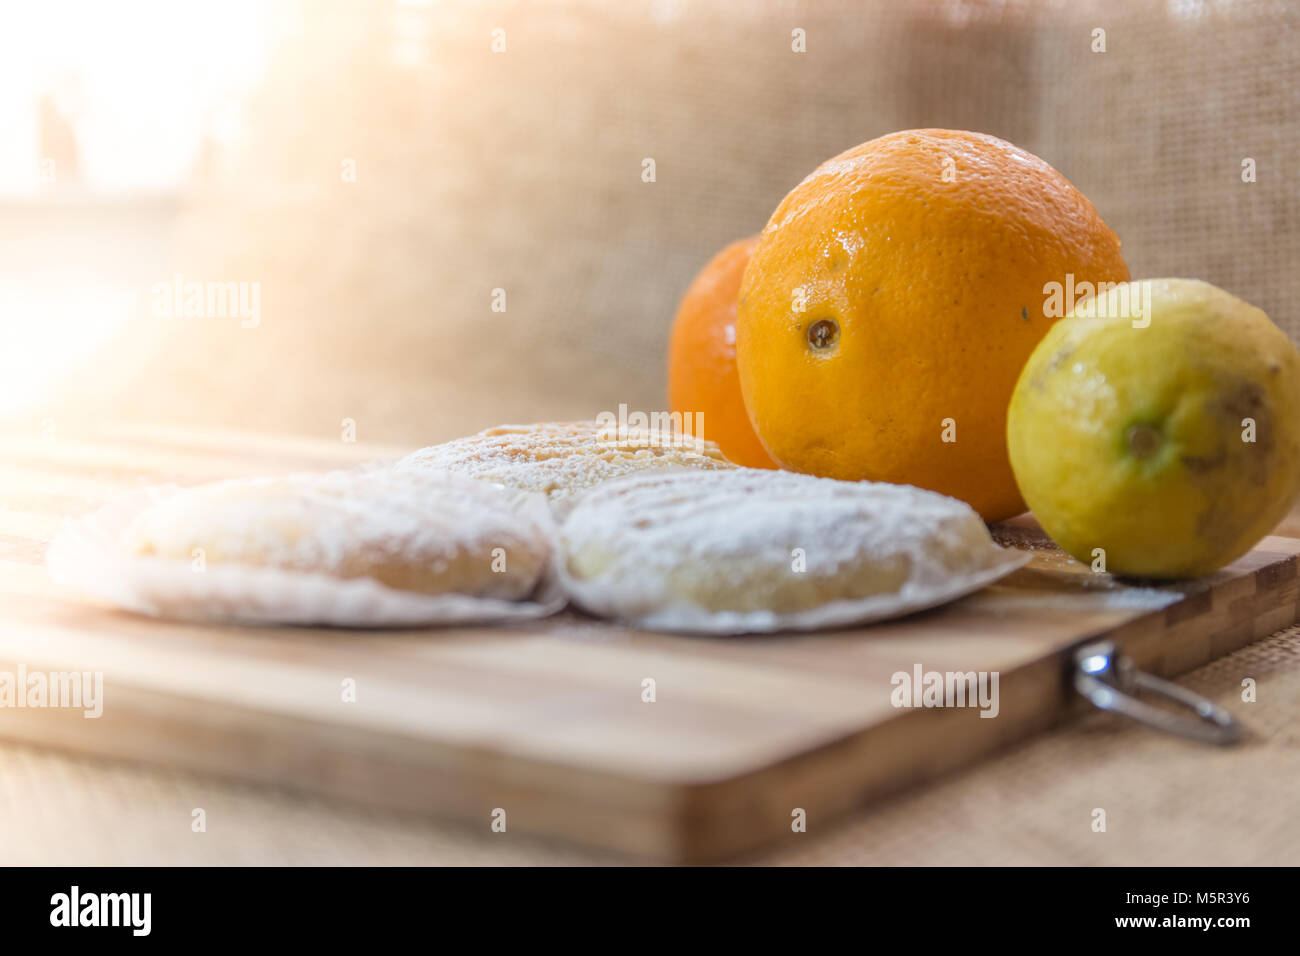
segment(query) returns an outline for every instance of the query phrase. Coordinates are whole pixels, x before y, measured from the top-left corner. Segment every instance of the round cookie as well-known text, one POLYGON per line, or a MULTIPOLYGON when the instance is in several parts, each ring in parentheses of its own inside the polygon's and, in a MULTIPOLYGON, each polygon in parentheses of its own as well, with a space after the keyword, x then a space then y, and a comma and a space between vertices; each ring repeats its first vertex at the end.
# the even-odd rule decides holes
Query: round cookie
POLYGON ((225 481, 181 490, 140 513, 124 532, 124 545, 129 556, 191 562, 200 554, 205 568, 240 567, 316 573, 345 580, 369 578, 393 589, 425 595, 453 594, 516 601, 533 594, 553 557, 550 531, 534 516, 512 507, 512 495, 492 486, 437 472, 399 473, 389 468, 225 481))
POLYGON ((519 425, 503 425, 414 452, 397 463, 398 470, 441 469, 514 488, 544 494, 558 513, 565 514, 582 493, 606 481, 640 473, 682 469, 729 470, 739 467, 726 460, 715 442, 655 429, 627 429, 623 431, 596 421, 519 425))
POLYGON ((958 500, 908 486, 827 479, 787 472, 738 468, 720 472, 682 472, 631 477, 595 488, 576 505, 561 528, 566 586, 575 602, 592 613, 659 630, 734 633, 817 628, 882 619, 937 605, 974 590, 1024 564, 1026 556, 997 547, 976 511, 958 500))

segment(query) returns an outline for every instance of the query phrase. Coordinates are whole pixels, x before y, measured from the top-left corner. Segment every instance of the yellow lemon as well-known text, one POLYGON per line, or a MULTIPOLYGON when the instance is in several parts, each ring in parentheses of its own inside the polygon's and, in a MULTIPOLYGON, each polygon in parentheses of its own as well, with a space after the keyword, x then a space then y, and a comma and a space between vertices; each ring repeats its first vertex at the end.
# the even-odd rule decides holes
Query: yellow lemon
POLYGON ((1073 557, 1114 573, 1155 578, 1195 577, 1215 570, 1243 555, 1289 511, 1300 481, 1300 353, 1261 310, 1205 282, 1184 278, 1124 283, 1100 291, 1051 328, 1033 352, 1014 389, 1007 420, 1009 457, 1020 491, 1045 531, 1073 557))

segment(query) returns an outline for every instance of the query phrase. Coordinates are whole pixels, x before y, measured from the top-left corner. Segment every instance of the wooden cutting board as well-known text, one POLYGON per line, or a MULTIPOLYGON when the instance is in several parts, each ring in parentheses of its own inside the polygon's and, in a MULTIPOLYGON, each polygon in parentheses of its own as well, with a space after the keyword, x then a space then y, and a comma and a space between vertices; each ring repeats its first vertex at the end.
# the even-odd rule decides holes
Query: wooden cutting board
POLYGON ((1146 670, 1171 677, 1297 621, 1299 539, 1270 536, 1249 555, 1211 578, 1162 591, 1127 586, 1063 556, 1026 518, 997 529, 1001 541, 1032 550, 1032 563, 995 587, 941 609, 869 628, 832 633, 720 639, 644 634, 569 613, 528 625, 400 632, 215 627, 157 621, 85 604, 53 588, 42 565, 45 546, 67 516, 89 511, 113 491, 151 481, 189 483, 226 476, 345 465, 406 450, 205 432, 123 428, 88 440, 0 435, 0 671, 103 671, 105 704, 99 720, 68 709, 0 708, 0 733, 10 739, 280 785, 367 803, 450 816, 487 830, 503 811, 506 830, 554 835, 661 861, 714 861, 786 837, 800 808, 811 827, 872 798, 959 768, 1083 710, 1064 679, 1070 649, 1102 634, 1111 637, 1146 670), (894 708, 892 675, 925 671, 996 671, 999 675, 999 716, 981 719, 978 709, 894 708), (343 701, 343 682, 355 681, 355 702, 343 701), (654 680, 655 701, 642 700, 645 680, 654 680))

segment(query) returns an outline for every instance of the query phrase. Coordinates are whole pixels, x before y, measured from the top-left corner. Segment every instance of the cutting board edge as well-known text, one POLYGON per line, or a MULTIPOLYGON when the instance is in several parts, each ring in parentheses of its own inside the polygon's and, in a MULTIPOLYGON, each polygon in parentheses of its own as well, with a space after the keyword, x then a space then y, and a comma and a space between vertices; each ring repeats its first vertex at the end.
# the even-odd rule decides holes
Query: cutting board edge
MULTIPOLYGON (((1049 677, 1040 686, 1058 688, 1056 693, 1042 698, 1037 711, 1007 724, 1012 732, 981 733, 985 741, 937 770, 918 760, 917 773, 850 788, 855 798, 830 811, 836 815, 961 769, 1009 745, 1026 740, 1051 727, 1090 712, 1090 706, 1071 689, 1068 664, 1076 650, 1105 637, 1143 668, 1171 679, 1258 641, 1280 628, 1300 622, 1299 539, 1287 538, 1289 555, 1232 582, 1220 595, 1218 606, 1200 596, 1210 597, 1211 589, 1199 590, 1173 605, 1141 614, 1117 627, 1082 636, 1052 654, 1009 671, 1005 677, 1032 685, 1025 672, 1045 671, 1049 677), (1214 613, 1228 603, 1227 627, 1215 628, 1214 613), (1143 646, 1156 624, 1161 647, 1143 646), (1274 602, 1276 589, 1284 590, 1281 604, 1274 602), (1049 675, 1053 670, 1059 675, 1054 684, 1049 675)), ((700 782, 689 787, 688 798, 692 804, 686 818, 693 827, 705 821, 715 824, 745 802, 745 792, 766 775, 797 770, 802 765, 830 759, 843 767, 845 759, 836 752, 856 749, 888 728, 897 732, 906 716, 951 715, 960 711, 936 709, 902 712, 896 717, 839 737, 759 769, 716 781, 700 782)), ((758 848, 791 831, 786 817, 779 828, 769 819, 761 829, 770 837, 756 837, 719 844, 708 835, 697 837, 683 862, 709 863, 758 848)))

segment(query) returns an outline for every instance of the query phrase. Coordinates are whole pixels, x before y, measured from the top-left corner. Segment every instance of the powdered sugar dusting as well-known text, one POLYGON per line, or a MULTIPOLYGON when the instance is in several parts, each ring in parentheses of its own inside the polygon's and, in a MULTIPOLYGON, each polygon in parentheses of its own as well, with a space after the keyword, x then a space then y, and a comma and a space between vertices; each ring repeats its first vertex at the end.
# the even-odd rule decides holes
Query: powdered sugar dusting
POLYGON ((1121 588, 1113 590, 1047 591, 1028 593, 1022 590, 1010 591, 992 587, 974 599, 979 611, 1020 615, 1029 612, 1088 613, 1102 611, 1121 611, 1125 610, 1152 611, 1160 610, 1182 599, 1182 594, 1173 591, 1144 587, 1121 588))
POLYGON ((227 481, 173 492, 137 517, 124 534, 124 546, 129 555, 189 561, 198 548, 209 565, 232 564, 306 571, 347 578, 370 577, 425 594, 454 590, 489 597, 518 598, 532 590, 551 556, 549 533, 531 516, 512 507, 513 495, 490 485, 435 471, 399 473, 388 467, 227 481), (493 548, 509 556, 504 573, 493 573, 489 567, 493 548))
POLYGON ((593 490, 576 506, 561 530, 567 556, 564 571, 575 599, 593 611, 664 629, 732 631, 818 627, 892 616, 947 601, 1022 566, 1026 557, 997 548, 976 512, 960 501, 908 486, 835 480, 785 472, 738 469, 724 472, 684 472, 627 478, 593 490))
POLYGON ((403 472, 434 468, 545 495, 558 512, 565 513, 583 492, 605 481, 643 472, 690 468, 709 470, 733 469, 714 442, 689 440, 656 429, 633 429, 622 433, 594 421, 497 426, 476 434, 419 450, 398 462, 395 468, 403 472))
POLYGON ((99 510, 69 521, 47 552, 47 566, 54 582, 97 600, 147 615, 192 620, 378 628, 530 620, 556 613, 566 600, 555 574, 553 517, 541 496, 509 492, 448 474, 396 478, 386 469, 228 482, 186 490, 169 487, 142 488, 112 496, 99 510), (228 518, 235 533, 229 545, 219 536, 215 559, 198 572, 184 546, 225 529, 228 518), (523 544, 508 553, 505 567, 488 565, 486 548, 500 548, 514 539, 523 544))
POLYGON ((998 524, 991 529, 994 540, 1000 545, 1031 553, 1033 571, 1051 575, 1051 590, 1043 589, 1039 594, 1026 594, 1021 591, 1014 595, 996 596, 989 594, 981 597, 981 608, 989 609, 995 603, 1016 610, 1094 611, 1099 610, 1158 610, 1183 599, 1185 584, 1152 585, 1118 577, 1107 572, 1096 572, 1064 551, 1041 529, 998 524))

